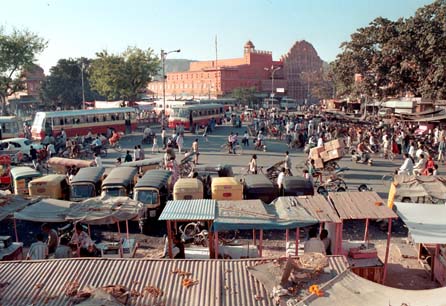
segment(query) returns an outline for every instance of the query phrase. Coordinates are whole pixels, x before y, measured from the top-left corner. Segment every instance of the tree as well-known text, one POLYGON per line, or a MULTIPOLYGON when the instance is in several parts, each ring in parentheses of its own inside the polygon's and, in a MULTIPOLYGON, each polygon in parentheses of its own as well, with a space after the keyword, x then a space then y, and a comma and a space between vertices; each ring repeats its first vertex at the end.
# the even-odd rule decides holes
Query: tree
POLYGON ((381 17, 377 18, 366 27, 359 29, 351 35, 351 40, 342 44, 343 50, 332 65, 338 94, 356 96, 362 94, 378 98, 390 96, 400 96, 409 93, 419 96, 435 99, 446 98, 446 29, 444 21, 446 20, 446 0, 438 0, 417 10, 414 16, 396 21, 391 21, 381 17), (362 78, 361 82, 355 82, 355 74, 360 74, 362 78))
POLYGON ((135 101, 138 95, 147 85, 158 72, 160 64, 158 57, 154 55, 153 50, 149 49, 145 51, 134 47, 130 47, 121 54, 110 54, 105 50, 96 54, 98 58, 93 60, 90 71, 90 82, 93 89, 110 100, 116 100, 121 99, 125 101, 135 101))
POLYGON ((252 104, 255 100, 255 94, 257 91, 255 87, 246 88, 242 87, 238 87, 240 88, 236 88, 231 92, 231 96, 239 101, 241 105, 245 105, 252 106, 252 104))
POLYGON ((47 42, 35 34, 26 30, 13 29, 10 34, 5 33, 4 29, 0 27, 0 102, 3 113, 6 103, 6 97, 25 88, 22 79, 22 72, 35 61, 35 56, 40 53, 46 48, 47 42))
POLYGON ((82 106, 83 99, 82 92, 82 67, 84 67, 83 75, 84 81, 84 92, 86 101, 90 101, 100 99, 106 99, 91 89, 89 78, 89 69, 91 61, 92 60, 84 58, 70 59, 60 59, 55 66, 51 67, 49 76, 47 76, 42 84, 41 91, 41 96, 42 100, 51 104, 62 106, 62 108, 72 107, 79 108, 82 106))

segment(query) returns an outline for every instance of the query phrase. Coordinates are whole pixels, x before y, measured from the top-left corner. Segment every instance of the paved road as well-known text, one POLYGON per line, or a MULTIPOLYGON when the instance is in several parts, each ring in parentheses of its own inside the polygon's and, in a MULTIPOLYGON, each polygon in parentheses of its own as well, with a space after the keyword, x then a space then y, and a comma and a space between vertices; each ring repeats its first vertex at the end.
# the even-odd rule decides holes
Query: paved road
MULTIPOLYGON (((209 141, 207 143, 201 135, 185 134, 185 148, 190 149, 191 145, 195 138, 199 139, 200 152, 201 152, 199 163, 222 164, 229 164, 233 166, 235 173, 244 172, 253 153, 258 155, 258 165, 266 168, 284 159, 285 153, 288 149, 284 141, 274 139, 266 140, 267 152, 255 151, 251 143, 250 148, 244 150, 242 155, 231 155, 226 152, 220 152, 221 145, 225 143, 230 132, 238 132, 241 138, 246 128, 234 128, 227 125, 217 127, 215 132, 207 137, 209 141)), ((390 175, 394 170, 400 166, 403 160, 397 159, 393 161, 384 160, 378 157, 373 157, 374 162, 373 166, 364 165, 355 163, 350 160, 350 156, 346 156, 339 162, 340 166, 349 168, 344 177, 350 190, 356 190, 359 185, 364 183, 380 194, 385 200, 390 183, 381 181, 384 175, 390 175)), ((121 141, 122 148, 132 150, 135 144, 141 144, 142 134, 138 133, 126 136, 121 141)), ((290 154, 294 168, 304 162, 307 156, 300 150, 291 150, 290 154)), ((121 154, 110 151, 108 158, 104 159, 105 166, 112 166, 117 158, 121 154)), ((144 145, 145 152, 146 156, 151 156, 150 151, 152 145, 144 145)), ((294 169, 293 173, 295 175, 301 175, 300 170, 294 169)), ((125 152, 120 156, 124 157, 125 152)))

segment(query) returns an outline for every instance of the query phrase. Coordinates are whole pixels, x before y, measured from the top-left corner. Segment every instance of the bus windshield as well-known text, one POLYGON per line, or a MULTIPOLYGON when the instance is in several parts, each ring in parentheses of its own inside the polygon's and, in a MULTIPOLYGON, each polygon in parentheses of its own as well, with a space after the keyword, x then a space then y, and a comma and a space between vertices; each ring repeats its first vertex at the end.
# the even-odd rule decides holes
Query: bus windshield
POLYGON ((36 132, 40 132, 41 131, 43 127, 43 123, 45 118, 45 114, 40 112, 37 112, 34 119, 32 127, 32 129, 36 131, 36 132))
POLYGON ((188 110, 183 108, 172 108, 171 115, 175 117, 189 118, 188 117, 188 110))

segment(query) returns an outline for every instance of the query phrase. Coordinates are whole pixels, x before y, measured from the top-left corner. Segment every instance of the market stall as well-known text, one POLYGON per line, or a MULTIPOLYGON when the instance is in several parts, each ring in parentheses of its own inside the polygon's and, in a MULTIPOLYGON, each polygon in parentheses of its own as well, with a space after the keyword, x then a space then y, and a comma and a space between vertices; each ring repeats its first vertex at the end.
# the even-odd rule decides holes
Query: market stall
POLYGON ((345 192, 329 193, 329 198, 343 223, 341 225, 338 229, 337 237, 336 241, 343 241, 336 248, 336 254, 346 255, 353 272, 363 277, 376 282, 384 283, 386 276, 391 234, 392 220, 398 216, 388 207, 384 203, 383 199, 375 192, 345 192), (369 242, 369 224, 370 220, 388 220, 387 242, 384 262, 378 257, 376 247, 369 242), (365 220, 365 224, 364 239, 359 241, 346 241, 342 239, 343 235, 343 225, 346 220, 365 220))
MULTIPOLYGON (((340 244, 339 237, 337 234, 341 226, 342 222, 337 213, 333 207, 323 195, 315 195, 313 196, 285 197, 279 197, 276 201, 272 203, 280 214, 286 214, 288 219, 292 219, 301 218, 302 216, 301 210, 304 210, 320 224, 320 231, 324 228, 328 230, 328 238, 330 241, 330 248, 331 254, 337 254, 336 246, 340 244)), ((287 253, 294 253, 297 257, 299 249, 303 249, 303 243, 300 247, 299 242, 298 230, 296 230, 296 239, 295 243, 289 243, 289 231, 287 228, 286 233, 287 253), (296 249, 296 245, 299 245, 298 249, 296 249)))
MULTIPOLYGON (((26 199, 21 196, 2 193, 0 195, 0 223, 4 220, 13 216, 15 212, 19 211, 27 206, 33 202, 29 199, 26 199)), ((0 241, 2 242, 0 245, 0 261, 7 260, 15 260, 22 259, 23 251, 23 243, 19 242, 17 228, 15 219, 13 219, 14 225, 15 242, 13 242, 10 236, 0 236, 0 241)))
POLYGON ((72 206, 67 213, 65 220, 75 222, 81 222, 88 225, 89 229, 91 225, 116 224, 118 232, 118 241, 103 242, 95 245, 98 247, 102 254, 113 254, 117 251, 122 258, 124 253, 131 253, 135 246, 135 240, 129 238, 129 231, 128 220, 138 220, 143 214, 144 210, 143 205, 141 202, 133 200, 127 197, 112 197, 108 198, 100 197, 96 197, 84 201, 72 206), (121 234, 120 222, 125 222, 126 226, 126 236, 124 239, 121 234))
POLYGON ((446 177, 438 176, 418 176, 396 175, 390 185, 388 200, 387 205, 392 209, 394 202, 420 203, 435 204, 445 204, 446 200, 446 177))
MULTIPOLYGON (((159 218, 160 221, 166 221, 167 227, 167 253, 169 258, 173 258, 173 238, 178 229, 177 224, 180 222, 202 222, 206 224, 209 229, 210 229, 215 218, 216 201, 207 199, 199 199, 197 200, 178 200, 168 201, 159 218)), ((209 232, 208 238, 209 240, 209 258, 214 258, 214 249, 212 232, 209 232)))
POLYGON ((432 275, 432 280, 439 282, 442 286, 446 286, 446 209, 445 205, 426 204, 406 203, 396 202, 397 212, 408 228, 412 240, 418 247, 418 258, 421 259, 421 253, 426 252, 426 258, 430 257, 432 259, 429 262, 432 275))
MULTIPOLYGON (((259 257, 262 257, 263 245, 263 230, 286 230, 288 236, 289 229, 296 229, 296 236, 298 241, 299 235, 299 228, 305 226, 316 224, 317 220, 310 215, 303 207, 296 206, 292 214, 283 209, 273 204, 265 204, 260 200, 241 200, 237 201, 218 201, 217 204, 215 219, 213 225, 215 247, 218 245, 219 232, 234 230, 253 230, 253 245, 256 246, 256 231, 259 230, 259 243, 257 247, 259 257)), ((218 258, 218 253, 220 250, 216 247, 216 258, 218 258)))

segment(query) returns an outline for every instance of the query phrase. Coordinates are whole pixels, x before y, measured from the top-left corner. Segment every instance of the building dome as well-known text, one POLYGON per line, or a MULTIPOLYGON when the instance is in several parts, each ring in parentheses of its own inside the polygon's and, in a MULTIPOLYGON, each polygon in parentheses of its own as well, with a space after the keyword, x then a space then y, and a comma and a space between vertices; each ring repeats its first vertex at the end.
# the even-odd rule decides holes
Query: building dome
POLYGON ((244 48, 247 49, 254 49, 255 47, 253 43, 251 43, 253 42, 249 40, 245 43, 244 48))

